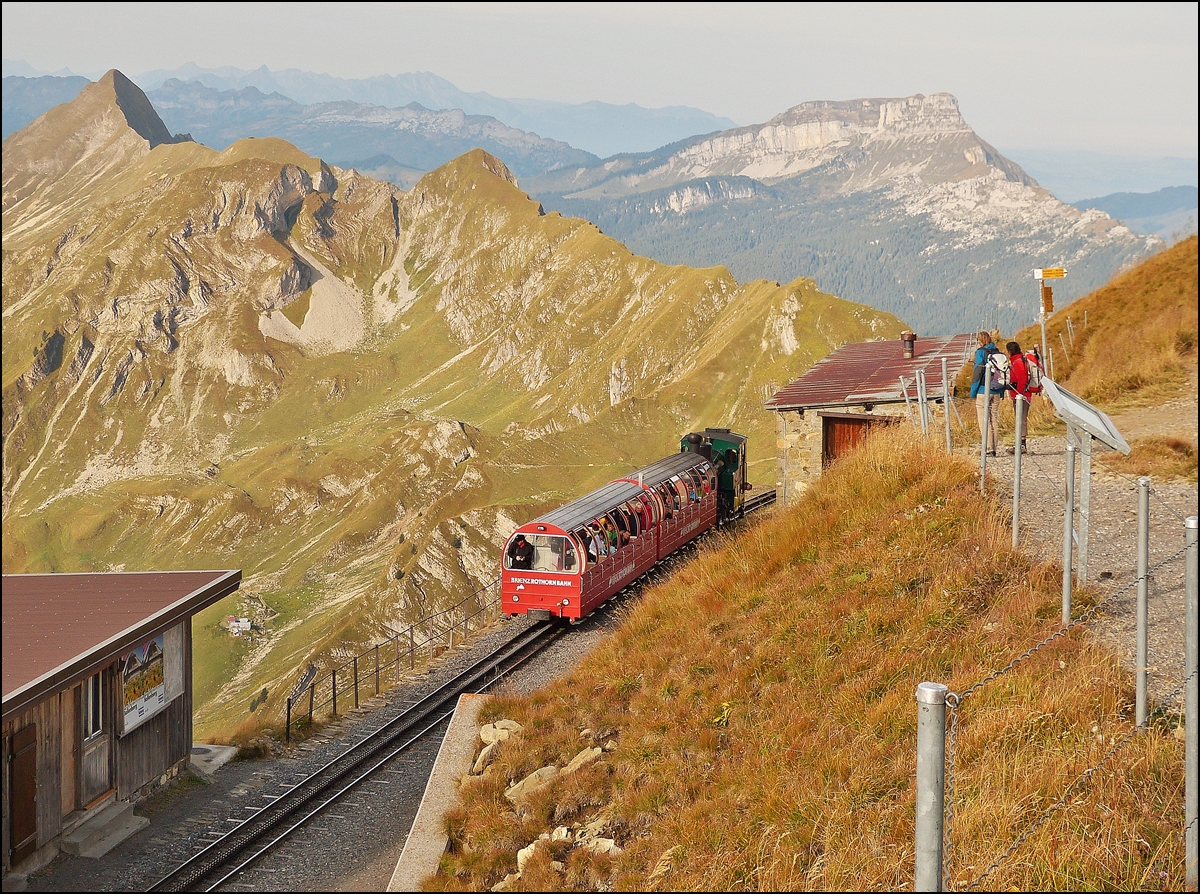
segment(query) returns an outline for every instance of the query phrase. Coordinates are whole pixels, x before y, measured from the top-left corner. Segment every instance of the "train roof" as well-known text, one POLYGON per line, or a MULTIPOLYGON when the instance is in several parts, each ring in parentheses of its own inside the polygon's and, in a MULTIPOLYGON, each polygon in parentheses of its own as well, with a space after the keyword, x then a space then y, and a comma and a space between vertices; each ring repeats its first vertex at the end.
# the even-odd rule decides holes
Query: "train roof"
POLYGON ((646 486, 653 487, 693 467, 712 464, 704 457, 696 453, 682 452, 660 460, 630 474, 624 478, 613 481, 530 522, 530 526, 537 523, 553 525, 569 532, 593 520, 601 514, 619 505, 637 497, 644 492, 642 486, 636 483, 639 475, 646 486))

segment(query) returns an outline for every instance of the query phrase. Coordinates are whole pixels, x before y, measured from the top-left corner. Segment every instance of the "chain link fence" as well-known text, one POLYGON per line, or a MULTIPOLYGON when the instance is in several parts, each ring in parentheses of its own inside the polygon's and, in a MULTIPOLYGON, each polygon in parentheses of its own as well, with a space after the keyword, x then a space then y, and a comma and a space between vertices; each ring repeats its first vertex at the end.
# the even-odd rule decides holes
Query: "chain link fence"
MULTIPOLYGON (((1074 538, 1069 507, 1064 526, 1064 585, 1062 626, 1003 666, 957 693, 940 684, 927 682, 918 687, 916 890, 985 890, 989 881, 1054 814, 1065 809, 1118 752, 1154 719, 1175 712, 1185 713, 1185 811, 1180 833, 1185 843, 1188 887, 1196 889, 1197 847, 1197 820, 1196 717, 1197 673, 1196 516, 1185 517, 1155 492, 1148 477, 1134 480, 1115 470, 1108 470, 1134 485, 1138 494, 1138 571, 1134 581, 1115 589, 1074 618, 1070 610, 1072 565, 1069 543, 1074 538), (1099 618, 1103 611, 1136 591, 1138 596, 1137 663, 1137 718, 1132 727, 1115 741, 1098 762, 1067 783, 1061 795, 1043 809, 981 873, 972 879, 955 879, 955 819, 962 806, 958 789, 959 763, 958 742, 964 722, 963 708, 983 689, 1013 671, 1052 643, 1099 618), (1152 586, 1156 597, 1162 597, 1156 583, 1163 569, 1179 570, 1182 565, 1187 619, 1177 619, 1184 629, 1184 676, 1149 709, 1146 682, 1150 664, 1146 645, 1147 604, 1152 586), (1183 525, 1185 545, 1154 564, 1149 565, 1149 502, 1152 497, 1183 525)), ((1049 475, 1035 462, 1034 473, 1049 475)), ((1072 498, 1072 487, 1065 487, 1068 504, 1072 498)), ((1068 470, 1073 471, 1072 455, 1068 450, 1068 470)))

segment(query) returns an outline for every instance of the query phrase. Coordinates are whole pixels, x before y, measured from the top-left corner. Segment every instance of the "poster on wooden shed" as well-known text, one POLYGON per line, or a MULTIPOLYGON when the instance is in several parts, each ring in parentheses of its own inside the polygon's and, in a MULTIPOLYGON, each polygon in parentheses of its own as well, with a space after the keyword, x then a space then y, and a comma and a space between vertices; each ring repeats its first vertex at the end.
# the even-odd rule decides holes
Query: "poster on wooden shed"
POLYGON ((121 655, 120 662, 123 687, 123 733, 128 733, 155 715, 168 704, 164 666, 164 634, 159 635, 134 649, 121 655))

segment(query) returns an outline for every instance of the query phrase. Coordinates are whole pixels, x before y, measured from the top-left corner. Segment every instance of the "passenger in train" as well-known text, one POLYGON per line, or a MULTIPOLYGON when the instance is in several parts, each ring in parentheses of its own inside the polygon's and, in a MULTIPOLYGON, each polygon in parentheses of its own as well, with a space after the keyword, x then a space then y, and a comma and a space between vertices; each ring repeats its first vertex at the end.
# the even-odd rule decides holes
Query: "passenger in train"
POLYGON ((532 570, 534 554, 534 548, 526 539, 524 534, 518 534, 514 541, 509 545, 507 552, 511 569, 532 570))
POLYGON ((638 497, 637 507, 639 514, 639 518, 642 531, 648 530, 653 525, 653 513, 650 506, 649 498, 644 494, 638 497))
POLYGON ((575 535, 583 549, 589 564, 593 564, 597 562, 598 558, 595 542, 586 526, 575 532, 575 535))
POLYGON ((631 538, 630 527, 630 522, 623 509, 619 507, 610 512, 616 527, 616 531, 618 539, 618 548, 622 547, 629 543, 631 538))
POLYGON ((619 536, 612 523, 607 516, 602 516, 599 520, 603 541, 606 546, 607 554, 611 556, 615 553, 619 542, 619 536))
POLYGON ((662 501, 664 510, 664 519, 669 520, 674 517, 675 499, 667 484, 664 483, 658 486, 657 490, 662 501))

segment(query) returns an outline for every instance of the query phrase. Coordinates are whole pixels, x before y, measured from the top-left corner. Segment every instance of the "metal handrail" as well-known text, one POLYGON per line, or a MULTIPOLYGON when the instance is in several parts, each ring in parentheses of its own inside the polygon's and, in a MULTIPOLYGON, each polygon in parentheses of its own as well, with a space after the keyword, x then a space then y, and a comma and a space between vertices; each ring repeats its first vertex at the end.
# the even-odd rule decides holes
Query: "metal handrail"
POLYGON ((360 662, 367 661, 367 681, 374 677, 374 694, 381 692, 384 673, 394 667, 393 684, 400 680, 401 641, 406 639, 405 652, 410 670, 415 668, 417 652, 428 647, 432 659, 437 646, 448 640, 448 646, 453 648, 455 632, 461 627, 465 638, 469 633, 472 620, 488 614, 500 604, 499 577, 464 598, 453 606, 421 619, 357 655, 332 667, 328 673, 314 678, 300 695, 288 695, 285 707, 285 742, 289 742, 294 706, 302 702, 307 693, 307 710, 300 713, 312 724, 313 714, 329 705, 333 717, 338 716, 338 696, 352 692, 354 707, 359 707, 360 686, 364 679, 360 671, 360 662), (456 612, 490 590, 498 591, 474 610, 464 614, 461 621, 454 618, 456 612), (318 688, 322 688, 327 678, 329 683, 329 695, 318 701, 316 695, 318 688), (380 648, 391 645, 393 654, 381 664, 380 648), (437 621, 448 618, 452 623, 438 631, 437 621), (348 668, 351 674, 342 674, 343 684, 339 686, 338 675, 348 668), (422 628, 424 639, 417 641, 417 627, 422 628))

